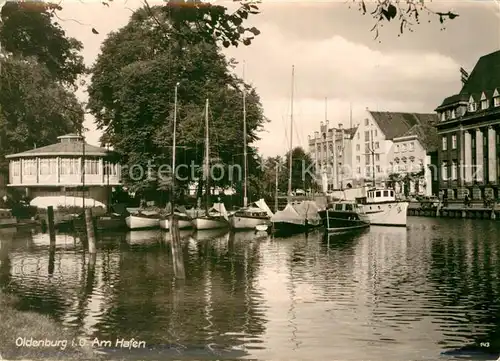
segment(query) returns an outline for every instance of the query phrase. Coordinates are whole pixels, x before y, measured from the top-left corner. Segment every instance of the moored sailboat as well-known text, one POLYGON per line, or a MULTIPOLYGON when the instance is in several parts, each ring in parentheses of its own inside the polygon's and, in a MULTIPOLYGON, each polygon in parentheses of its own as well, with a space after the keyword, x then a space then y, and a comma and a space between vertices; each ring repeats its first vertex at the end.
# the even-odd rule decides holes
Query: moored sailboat
POLYGON ((127 216, 125 220, 126 224, 129 229, 138 229, 157 228, 160 226, 160 222, 159 213, 155 211, 146 211, 144 210, 127 216))
POLYGON ((222 228, 227 228, 229 225, 229 220, 228 216, 227 211, 223 203, 216 203, 207 211, 206 215, 195 218, 193 222, 194 227, 198 230, 202 230, 222 228))
POLYGON ((244 208, 239 210, 232 214, 230 218, 231 228, 236 230, 251 229, 256 229, 257 226, 269 224, 273 213, 267 205, 264 199, 260 199, 259 201, 253 203, 251 207, 244 208))
POLYGON ((223 203, 214 203, 210 209, 208 208, 208 204, 210 196, 210 188, 209 183, 210 171, 209 128, 209 123, 208 119, 209 109, 209 102, 207 98, 205 109, 205 167, 204 171, 205 187, 205 214, 197 217, 193 219, 193 226, 198 230, 224 228, 229 226, 229 219, 227 211, 223 203))
POLYGON ((286 234, 292 234, 305 232, 312 228, 320 227, 321 223, 321 218, 319 215, 319 209, 314 201, 303 201, 299 202, 289 202, 284 209, 275 213, 271 219, 275 233, 286 234))
MULTIPOLYGON (((178 225, 179 229, 188 229, 193 227, 193 222, 192 218, 187 215, 186 211, 181 208, 183 207, 176 207, 175 212, 174 210, 173 214, 178 221, 178 225)), ((171 215, 172 217, 172 212, 169 213, 169 214, 165 216, 160 219, 160 228, 164 229, 165 230, 169 230, 170 221, 171 215)))

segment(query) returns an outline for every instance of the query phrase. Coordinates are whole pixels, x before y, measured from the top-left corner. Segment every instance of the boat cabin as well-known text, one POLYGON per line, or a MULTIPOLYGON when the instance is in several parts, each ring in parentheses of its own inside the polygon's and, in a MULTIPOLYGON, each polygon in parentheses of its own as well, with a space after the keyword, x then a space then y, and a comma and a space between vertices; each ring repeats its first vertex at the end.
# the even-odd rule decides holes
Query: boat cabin
POLYGON ((367 197, 356 198, 356 201, 360 204, 365 204, 384 203, 395 202, 396 198, 395 191, 390 189, 372 189, 367 191, 367 197))
POLYGON ((269 218, 267 212, 259 208, 247 208, 249 209, 244 209, 236 211, 233 216, 240 217, 246 217, 265 218, 269 218))
POLYGON ((349 202, 343 201, 345 202, 341 202, 330 204, 329 207, 330 211, 341 212, 346 212, 350 213, 355 212, 357 213, 362 211, 361 207, 356 203, 354 202, 349 202))
POLYGON ((12 213, 10 209, 1 209, 0 207, 0 219, 2 219, 13 218, 12 213))

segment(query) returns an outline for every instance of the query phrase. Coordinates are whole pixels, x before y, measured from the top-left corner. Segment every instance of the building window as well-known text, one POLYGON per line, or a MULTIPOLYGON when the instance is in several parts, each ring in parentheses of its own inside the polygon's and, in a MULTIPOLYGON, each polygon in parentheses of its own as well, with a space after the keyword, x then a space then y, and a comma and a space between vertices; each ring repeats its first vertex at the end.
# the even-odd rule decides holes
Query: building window
POLYGON ((365 164, 368 165, 370 164, 370 157, 367 155, 366 154, 365 160, 365 164))
POLYGON ((375 155, 375 160, 378 161, 380 161, 380 155, 378 154, 375 155))
POLYGON ((356 151, 360 151, 360 144, 357 144, 356 147, 356 151))
POLYGON ((12 175, 15 176, 19 176, 20 174, 20 162, 18 161, 14 161, 10 164, 12 164, 12 175))
POLYGON ((365 131, 365 141, 370 141, 370 133, 369 131, 365 131))
POLYGON ((455 109, 452 109, 451 111, 450 118, 452 119, 456 118, 456 114, 455 109))
POLYGON ((441 168, 442 180, 448 180, 448 162, 443 160, 441 168))
POLYGON ((454 135, 452 135, 452 149, 456 149, 457 147, 457 137, 454 133, 454 135))
POLYGON ((360 174, 361 172, 361 168, 359 167, 357 167, 357 174, 360 174))
POLYGON ((400 146, 398 145, 396 145, 396 149, 395 151, 397 154, 400 150, 400 146))
POLYGON ((99 174, 98 164, 99 164, 98 160, 91 159, 87 159, 86 161, 85 159, 85 173, 89 175, 95 175, 99 174))
POLYGON ((365 119, 365 126, 369 126, 369 119, 365 119))
POLYGON ((375 142, 375 147, 373 148, 378 149, 379 149, 379 142, 375 142))
POLYGON ((443 111, 441 114, 441 121, 446 121, 446 113, 443 111))
POLYGON ((40 175, 49 175, 50 173, 50 166, 49 159, 40 159, 40 175))
POLYGON ((411 142, 410 145, 410 151, 414 151, 415 150, 415 146, 414 142, 411 142))
POLYGON ((477 109, 477 103, 473 101, 472 101, 468 103, 470 104, 469 105, 468 110, 471 112, 475 112, 477 109))
POLYGON ((381 171, 380 165, 377 165, 376 168, 376 172, 378 173, 382 172, 381 171))
POLYGON ((405 152, 407 151, 407 144, 403 144, 402 147, 403 148, 402 151, 405 152))
POLYGON ((36 159, 24 159, 23 162, 23 175, 29 176, 32 175, 36 175, 37 168, 36 159))
POLYGON ((360 161, 360 156, 356 156, 356 160, 358 164, 360 161))
POLYGON ((499 107, 500 105, 500 97, 495 97, 494 100, 494 107, 499 107))
POLYGON ((488 108, 488 100, 486 99, 487 100, 482 100, 481 103, 481 109, 484 110, 488 108))
POLYGON ((445 151, 447 150, 447 138, 448 137, 444 136, 442 138, 442 150, 445 151))
POLYGON ((452 161, 451 174, 452 180, 457 180, 457 170, 458 168, 457 161, 455 160, 452 161))
POLYGON ((360 134, 358 131, 357 136, 358 141, 360 138, 360 134))

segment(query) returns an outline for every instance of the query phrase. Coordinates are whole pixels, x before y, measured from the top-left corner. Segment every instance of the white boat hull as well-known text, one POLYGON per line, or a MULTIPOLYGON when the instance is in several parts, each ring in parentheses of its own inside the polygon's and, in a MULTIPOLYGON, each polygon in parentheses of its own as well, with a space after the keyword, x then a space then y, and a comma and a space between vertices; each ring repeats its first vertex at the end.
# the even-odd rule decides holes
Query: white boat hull
POLYGON ((128 228, 131 229, 137 229, 156 228, 160 226, 160 219, 158 218, 143 217, 141 216, 129 215, 131 216, 126 217, 126 223, 128 228))
MULTIPOLYGON (((186 229, 194 227, 192 221, 179 219, 178 221, 179 229, 186 229)), ((165 230, 169 230, 169 219, 161 219, 160 222, 160 228, 165 230)))
POLYGON ((224 228, 228 226, 228 222, 227 221, 216 218, 211 218, 201 217, 199 218, 194 218, 193 223, 194 227, 198 230, 202 230, 213 229, 224 228))
POLYGON ((362 206, 366 215, 367 215, 371 225, 390 226, 407 226, 407 213, 409 202, 386 202, 388 203, 370 204, 366 204, 362 206))
POLYGON ((231 228, 236 229, 255 229, 257 226, 262 225, 266 225, 270 223, 270 220, 266 218, 249 217, 241 216, 235 216, 233 215, 230 219, 231 228))

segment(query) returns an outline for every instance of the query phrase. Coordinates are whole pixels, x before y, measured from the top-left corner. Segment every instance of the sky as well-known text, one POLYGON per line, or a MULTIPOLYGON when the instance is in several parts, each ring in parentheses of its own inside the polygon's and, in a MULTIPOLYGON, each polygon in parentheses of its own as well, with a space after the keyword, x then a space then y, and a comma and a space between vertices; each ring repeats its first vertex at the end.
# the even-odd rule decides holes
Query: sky
MULTIPOLYGON (((356 124, 365 118, 366 110, 414 112, 433 112, 444 98, 460 91, 460 66, 470 72, 480 56, 500 50, 500 2, 496 0, 455 1, 441 0, 426 3, 432 11, 453 11, 460 15, 453 20, 445 22, 445 31, 435 15, 422 14, 420 23, 399 37, 399 22, 384 23, 377 40, 371 30, 375 20, 369 15, 363 15, 355 4, 347 0, 298 1, 264 0, 260 6, 261 13, 248 20, 248 24, 256 26, 262 32, 250 46, 226 49, 225 54, 238 60, 241 74, 245 62, 245 80, 256 88, 260 96, 266 117, 270 120, 259 135, 261 139, 255 144, 264 156, 283 154, 289 149, 292 96, 292 66, 294 67, 293 96, 293 146, 307 146, 307 137, 319 129, 320 123, 327 118, 332 126, 352 124, 356 124)), ((62 25, 69 35, 81 41, 84 46, 83 54, 87 64, 91 65, 99 54, 101 44, 109 32, 118 30, 126 24, 133 10, 142 5, 142 0, 115 0, 107 7, 97 0, 65 0, 60 15, 62 25), (100 32, 96 35, 91 32, 92 26, 100 32)), ((89 130, 86 135, 89 144, 98 144, 100 133, 95 127, 92 116, 88 115, 84 124, 89 130)), ((217 4, 235 6, 231 0, 216 0, 217 4)), ((82 89, 78 93, 81 100, 86 102, 86 92, 82 89)), ((367 2, 368 11, 374 4, 367 2)), ((149 5, 160 3, 150 0, 149 5)))

